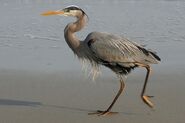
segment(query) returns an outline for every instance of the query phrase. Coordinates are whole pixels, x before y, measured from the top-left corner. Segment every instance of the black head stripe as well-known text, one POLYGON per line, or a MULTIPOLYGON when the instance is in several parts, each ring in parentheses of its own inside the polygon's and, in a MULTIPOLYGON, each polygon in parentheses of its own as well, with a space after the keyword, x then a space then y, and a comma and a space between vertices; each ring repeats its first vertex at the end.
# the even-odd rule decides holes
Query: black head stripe
POLYGON ((76 6, 70 6, 64 9, 69 11, 72 10, 78 10, 82 11, 83 15, 84 14, 86 13, 80 8, 76 6))
POLYGON ((71 6, 67 8, 70 10, 81 10, 81 9, 75 6, 71 6))

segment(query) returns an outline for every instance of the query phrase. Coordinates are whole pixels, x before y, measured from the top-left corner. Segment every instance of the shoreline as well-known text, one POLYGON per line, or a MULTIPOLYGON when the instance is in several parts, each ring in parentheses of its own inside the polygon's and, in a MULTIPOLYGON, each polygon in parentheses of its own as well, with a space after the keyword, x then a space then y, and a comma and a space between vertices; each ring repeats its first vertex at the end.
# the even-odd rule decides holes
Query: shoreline
MULTIPOLYGON (((86 122, 100 122, 101 118, 94 116, 88 116, 87 114, 98 109, 105 109, 112 100, 119 87, 119 83, 115 77, 101 76, 94 82, 88 78, 83 78, 83 75, 70 74, 66 72, 56 73, 44 73, 12 71, 8 71, 4 72, 0 71, 0 122, 17 122, 21 123, 25 122, 30 123, 32 122, 39 123, 43 122, 47 123, 54 122, 75 122, 76 120, 86 122)), ((121 121, 136 122, 141 121, 154 123, 167 121, 168 123, 172 123, 176 122, 180 123, 184 122, 182 114, 185 113, 185 108, 182 107, 185 100, 183 97, 185 84, 184 81, 184 74, 162 74, 158 72, 152 75, 147 86, 147 94, 156 96, 151 99, 155 105, 155 111, 152 110, 143 103, 139 96, 143 85, 145 75, 142 73, 134 74, 136 73, 131 74, 127 79, 125 92, 120 97, 118 101, 114 106, 113 111, 117 111, 120 113, 109 118, 112 119, 121 121)))

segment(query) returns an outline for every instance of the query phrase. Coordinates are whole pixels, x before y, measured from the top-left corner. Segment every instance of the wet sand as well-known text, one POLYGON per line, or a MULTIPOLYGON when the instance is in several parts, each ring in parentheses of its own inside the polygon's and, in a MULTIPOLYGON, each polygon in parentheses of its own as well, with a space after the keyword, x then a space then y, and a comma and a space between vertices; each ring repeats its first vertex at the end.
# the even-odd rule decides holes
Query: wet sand
POLYGON ((155 108, 151 110, 142 101, 139 96, 142 88, 144 78, 144 74, 140 74, 134 73, 129 76, 126 82, 126 89, 117 102, 112 110, 119 112, 119 114, 103 117, 93 116, 89 116, 88 113, 99 109, 103 110, 110 104, 119 87, 119 83, 115 77, 105 76, 107 77, 101 77, 94 82, 89 79, 82 76, 79 76, 74 73, 50 73, 45 74, 20 71, 4 71, 0 73, 0 122, 5 123, 49 123, 53 122, 57 123, 66 122, 64 123, 83 122, 93 123, 96 122, 115 122, 119 123, 124 122, 129 122, 133 123, 144 122, 156 123, 157 122, 180 123, 184 122, 185 107, 183 106, 185 101, 184 94, 184 76, 185 72, 179 72, 178 74, 157 72, 151 76, 147 89, 147 94, 155 96, 152 100, 155 105, 155 108))

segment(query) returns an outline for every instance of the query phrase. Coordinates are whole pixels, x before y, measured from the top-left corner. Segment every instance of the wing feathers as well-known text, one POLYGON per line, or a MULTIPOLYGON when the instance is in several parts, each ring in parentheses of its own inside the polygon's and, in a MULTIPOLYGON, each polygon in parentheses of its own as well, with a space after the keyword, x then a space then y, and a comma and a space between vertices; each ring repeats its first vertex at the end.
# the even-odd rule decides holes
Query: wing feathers
POLYGON ((106 61, 111 62, 128 63, 132 64, 131 63, 137 62, 145 64, 152 64, 159 63, 157 62, 161 60, 160 59, 154 52, 147 50, 143 47, 134 42, 132 42, 125 38, 118 36, 106 33, 92 32, 94 33, 89 34, 89 35, 86 40, 88 45, 89 47, 90 45, 90 50, 92 50, 96 56, 97 57, 106 61), (93 42, 92 40, 93 38, 93 42), (90 40, 90 44, 89 42, 90 40))

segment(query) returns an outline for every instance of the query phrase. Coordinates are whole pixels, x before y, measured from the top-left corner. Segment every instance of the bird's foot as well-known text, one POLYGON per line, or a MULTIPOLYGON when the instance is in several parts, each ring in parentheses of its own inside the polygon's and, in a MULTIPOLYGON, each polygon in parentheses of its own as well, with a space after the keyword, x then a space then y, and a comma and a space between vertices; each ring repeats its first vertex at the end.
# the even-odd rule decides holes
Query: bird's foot
POLYGON ((93 115, 104 116, 116 114, 119 112, 115 112, 105 111, 97 110, 96 112, 88 113, 88 115, 93 115))
POLYGON ((154 104, 148 99, 153 97, 155 96, 149 96, 145 95, 141 97, 143 98, 142 99, 146 105, 147 104, 150 108, 153 108, 154 106, 154 104))

